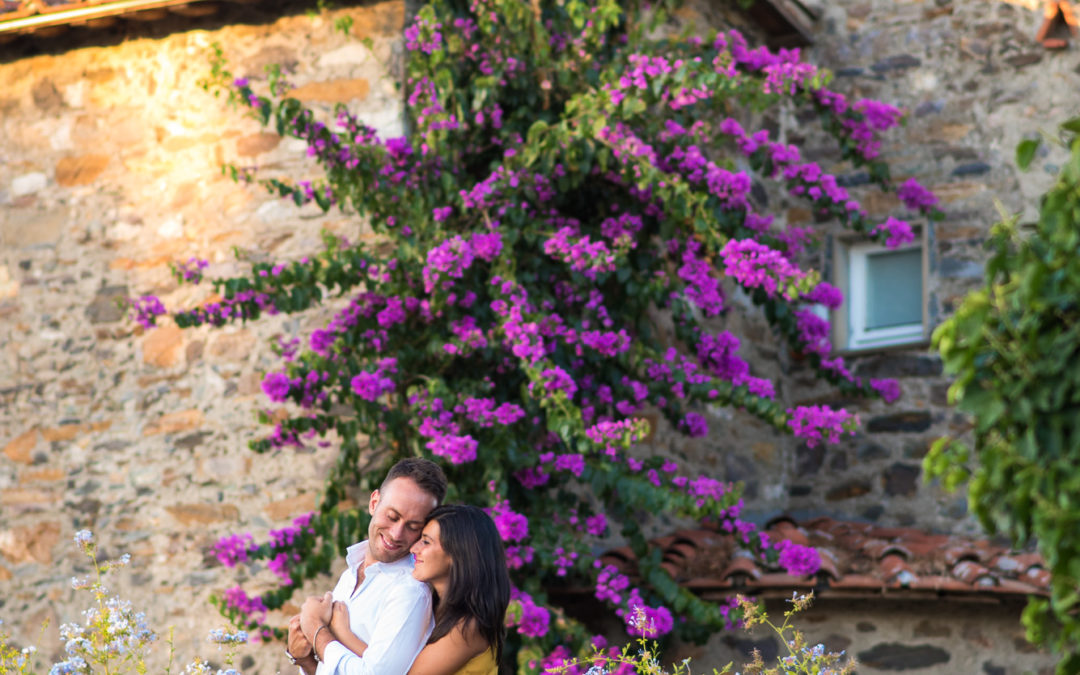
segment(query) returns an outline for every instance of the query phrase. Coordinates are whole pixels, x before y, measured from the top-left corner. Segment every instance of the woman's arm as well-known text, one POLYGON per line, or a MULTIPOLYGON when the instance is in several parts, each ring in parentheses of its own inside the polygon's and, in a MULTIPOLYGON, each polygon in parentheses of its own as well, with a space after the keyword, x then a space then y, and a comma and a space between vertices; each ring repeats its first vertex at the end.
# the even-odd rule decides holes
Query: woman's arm
POLYGON ((336 600, 333 604, 331 620, 329 626, 334 638, 341 643, 344 647, 358 656, 362 656, 368 645, 352 632, 349 620, 349 613, 346 603, 336 600))
POLYGON ((435 642, 425 646, 413 663, 407 675, 451 675, 467 664, 469 660, 492 647, 471 624, 467 628, 463 620, 446 635, 435 642))

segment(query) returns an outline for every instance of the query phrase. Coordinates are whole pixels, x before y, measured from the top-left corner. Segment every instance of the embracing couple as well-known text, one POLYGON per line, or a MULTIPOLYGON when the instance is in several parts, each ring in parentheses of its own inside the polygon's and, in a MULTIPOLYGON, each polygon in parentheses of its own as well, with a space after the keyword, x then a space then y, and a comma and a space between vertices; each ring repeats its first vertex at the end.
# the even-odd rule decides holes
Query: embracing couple
POLYGON ((289 623, 287 655, 308 675, 496 675, 503 645, 504 621, 510 590, 502 542, 491 518, 477 506, 441 505, 448 483, 440 467, 427 459, 406 458, 394 465, 379 488, 370 495, 368 539, 347 548, 346 567, 332 593, 307 599, 289 623))

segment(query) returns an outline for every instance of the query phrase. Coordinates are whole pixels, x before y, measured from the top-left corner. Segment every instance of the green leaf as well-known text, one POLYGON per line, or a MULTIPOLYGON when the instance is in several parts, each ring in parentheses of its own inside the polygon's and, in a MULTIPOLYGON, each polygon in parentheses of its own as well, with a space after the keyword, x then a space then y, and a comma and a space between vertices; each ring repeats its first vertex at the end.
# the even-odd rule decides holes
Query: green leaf
POLYGON ((1080 116, 1077 116, 1070 119, 1060 125, 1061 129, 1067 131, 1075 133, 1080 133, 1080 116))
POLYGON ((1017 166, 1022 170, 1027 170, 1037 151, 1041 143, 1039 139, 1028 139, 1021 142, 1017 145, 1015 154, 1017 166))

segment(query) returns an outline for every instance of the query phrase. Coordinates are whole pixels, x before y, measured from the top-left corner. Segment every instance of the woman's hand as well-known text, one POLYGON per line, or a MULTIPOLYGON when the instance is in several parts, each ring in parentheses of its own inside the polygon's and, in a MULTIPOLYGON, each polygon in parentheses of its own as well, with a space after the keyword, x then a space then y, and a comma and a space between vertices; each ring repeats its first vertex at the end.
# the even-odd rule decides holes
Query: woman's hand
POLYGON ((314 644, 315 633, 321 625, 329 626, 332 616, 333 605, 332 594, 328 591, 323 597, 309 596, 302 605, 300 615, 300 627, 305 637, 314 644))
POLYGON ((331 632, 340 642, 344 636, 352 633, 349 618, 349 611, 345 602, 339 601, 332 601, 332 616, 329 624, 331 632))

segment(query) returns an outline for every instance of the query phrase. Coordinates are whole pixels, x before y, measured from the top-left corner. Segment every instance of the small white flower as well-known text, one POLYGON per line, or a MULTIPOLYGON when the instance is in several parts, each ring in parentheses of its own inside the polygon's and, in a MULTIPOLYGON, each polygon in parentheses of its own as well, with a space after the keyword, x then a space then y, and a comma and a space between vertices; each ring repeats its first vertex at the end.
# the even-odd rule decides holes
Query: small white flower
POLYGON ((208 675, 212 672, 208 662, 197 659, 186 666, 184 673, 187 675, 208 675))
POLYGON ((86 545, 92 543, 93 539, 93 535, 91 531, 86 529, 84 529, 75 533, 74 538, 75 543, 82 545, 86 545))
POLYGON ((210 629, 208 636, 208 641, 221 645, 228 644, 245 644, 248 640, 248 633, 242 630, 235 633, 229 633, 222 629, 210 629))

